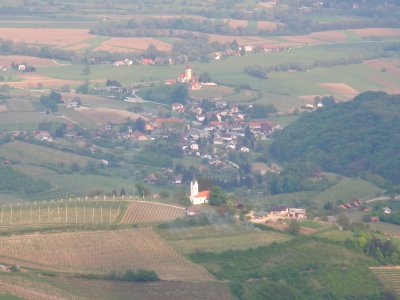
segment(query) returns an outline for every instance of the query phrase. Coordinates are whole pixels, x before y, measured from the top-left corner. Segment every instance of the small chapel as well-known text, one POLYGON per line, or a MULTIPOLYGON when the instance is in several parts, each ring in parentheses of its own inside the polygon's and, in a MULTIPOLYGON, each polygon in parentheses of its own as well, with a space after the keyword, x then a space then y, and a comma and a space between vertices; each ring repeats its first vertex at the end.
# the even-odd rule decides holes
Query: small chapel
POLYGON ((209 190, 199 192, 199 187, 198 183, 196 179, 193 179, 190 183, 190 200, 193 206, 194 205, 204 204, 209 202, 210 192, 209 190))

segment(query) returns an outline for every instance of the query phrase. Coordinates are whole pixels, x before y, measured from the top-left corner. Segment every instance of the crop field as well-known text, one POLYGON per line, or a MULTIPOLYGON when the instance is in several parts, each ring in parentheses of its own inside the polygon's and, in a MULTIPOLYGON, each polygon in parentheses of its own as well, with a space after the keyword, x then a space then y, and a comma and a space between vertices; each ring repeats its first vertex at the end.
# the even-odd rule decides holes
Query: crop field
POLYGON ((72 299, 72 297, 68 297, 63 291, 56 287, 47 283, 37 281, 28 279, 21 276, 14 276, 7 274, 2 274, 0 281, 0 299, 9 300, 25 299, 40 300, 53 300, 72 299), (3 294, 10 295, 14 296, 6 296, 3 294))
POLYGON ((109 124, 107 123, 118 124, 125 123, 129 117, 132 120, 136 120, 139 116, 138 114, 131 112, 109 108, 98 108, 80 108, 75 111, 83 115, 83 118, 88 121, 82 123, 97 124, 109 124))
POLYGON ((31 112, 36 110, 33 104, 33 101, 25 100, 21 100, 14 99, 7 101, 6 107, 7 111, 12 111, 17 112, 15 111, 22 112, 31 112))
POLYGON ((399 266, 396 266, 392 267, 372 267, 370 268, 373 272, 383 283, 383 284, 392 289, 396 292, 399 297, 400 295, 400 268, 399 266))
POLYGON ((150 44, 152 44, 156 46, 158 50, 163 51, 167 51, 171 50, 171 44, 162 41, 158 39, 153 38, 137 37, 139 38, 133 37, 125 37, 127 38, 120 37, 116 37, 107 40, 101 43, 95 50, 102 51, 119 52, 123 52, 142 51, 147 49, 150 44))
POLYGON ((7 111, 5 112, 1 112, 0 115, 0 126, 6 126, 9 124, 13 126, 20 124, 28 123, 32 124, 33 123, 48 122, 53 121, 59 121, 59 119, 55 116, 51 115, 47 115, 43 113, 37 112, 12 112, 7 111))
POLYGON ((121 224, 158 222, 174 220, 179 217, 183 217, 185 214, 185 208, 177 206, 170 205, 158 203, 149 202, 141 201, 133 201, 129 206, 121 220, 121 224))
POLYGON ((33 57, 31 56, 9 55, 7 56, 0 56, 0 65, 6 66, 10 69, 12 62, 19 63, 26 63, 33 66, 37 67, 50 66, 56 66, 60 64, 56 61, 52 59, 33 57))
POLYGON ((73 232, 25 235, 0 238, 0 256, 4 258, 10 258, 24 266, 25 261, 32 264, 48 266, 62 270, 74 270, 107 273, 114 271, 123 272, 129 269, 145 269, 154 270, 163 280, 212 280, 212 276, 208 274, 206 270, 190 262, 168 245, 150 228, 141 228, 137 229, 89 232, 73 232))
POLYGON ((0 28, 0 36, 2 39, 11 40, 16 43, 23 42, 29 44, 37 44, 57 46, 63 46, 71 44, 75 44, 84 40, 94 37, 93 35, 89 34, 89 30, 85 29, 73 29, 51 28, 24 28, 22 31, 21 28, 0 28))
POLYGON ((271 231, 262 231, 256 228, 251 227, 237 226, 230 224, 212 225, 207 226, 170 229, 162 230, 161 233, 175 249, 182 253, 187 254, 206 251, 209 252, 222 252, 230 249, 235 250, 241 250, 270 244, 274 242, 283 242, 291 239, 291 236, 282 233, 271 231))
POLYGON ((73 291, 74 295, 87 299, 110 300, 108 299, 119 300, 124 300, 128 299, 137 300, 143 299, 150 300, 169 299, 180 300, 185 300, 189 299, 194 300, 215 299, 228 300, 233 299, 230 294, 226 283, 218 282, 201 282, 163 281, 148 283, 122 282, 116 282, 100 280, 88 280, 77 278, 56 277, 50 280, 57 286, 65 287, 65 289, 73 291))
POLYGON ((90 158, 71 153, 66 152, 55 149, 53 149, 43 146, 21 142, 19 141, 14 141, 0 146, 0 155, 5 158, 11 160, 17 161, 23 163, 33 164, 44 163, 61 163, 69 165, 73 162, 75 162, 82 166, 86 165, 87 161, 96 161, 90 158))
POLYGON ((117 201, 85 201, 80 201, 47 201, 28 203, 24 202, 19 204, 1 205, 0 212, 0 227, 6 227, 18 225, 44 225, 67 224, 112 224, 116 222, 119 215, 125 209, 125 203, 117 201))

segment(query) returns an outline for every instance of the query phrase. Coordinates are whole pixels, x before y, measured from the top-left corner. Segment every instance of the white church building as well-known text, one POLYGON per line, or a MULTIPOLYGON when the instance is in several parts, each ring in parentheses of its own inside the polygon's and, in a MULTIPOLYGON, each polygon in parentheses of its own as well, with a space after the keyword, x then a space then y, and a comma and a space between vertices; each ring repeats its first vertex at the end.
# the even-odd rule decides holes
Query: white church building
POLYGON ((210 191, 203 191, 199 192, 199 188, 198 183, 196 179, 193 179, 190 183, 190 200, 192 204, 193 205, 197 205, 201 204, 208 203, 210 195, 210 191))

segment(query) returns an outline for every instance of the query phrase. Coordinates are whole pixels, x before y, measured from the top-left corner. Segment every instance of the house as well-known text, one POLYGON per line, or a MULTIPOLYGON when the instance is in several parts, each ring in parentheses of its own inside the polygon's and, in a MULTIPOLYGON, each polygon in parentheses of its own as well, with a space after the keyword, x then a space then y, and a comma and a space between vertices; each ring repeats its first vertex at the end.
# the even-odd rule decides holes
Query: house
POLYGON ((145 136, 142 132, 135 130, 137 131, 133 132, 132 137, 133 135, 133 138, 139 141, 147 141, 148 139, 146 135, 145 136))
POLYGON ((18 66, 18 70, 22 72, 26 70, 26 65, 22 64, 21 64, 19 65, 18 66))
POLYGON ((386 214, 391 214, 392 212, 391 208, 387 207, 385 207, 384 209, 383 207, 383 212, 386 214))
POLYGON ((185 108, 183 104, 179 103, 173 103, 172 106, 172 110, 179 113, 183 113, 185 112, 185 108))
POLYGON ((141 60, 141 64, 146 65, 154 65, 155 63, 152 59, 146 58, 145 58, 141 60))
POLYGON ((246 147, 241 147, 240 150, 240 152, 247 153, 251 150, 250 149, 246 147))
POLYGON ((306 219, 306 209, 298 208, 289 208, 288 210, 288 214, 290 218, 299 219, 306 219))
POLYGON ((272 206, 270 210, 269 209, 269 214, 273 216, 286 217, 288 215, 289 209, 287 206, 272 206))
POLYGON ((157 181, 158 180, 155 174, 153 173, 151 174, 145 178, 145 182, 149 184, 155 184, 157 181))
POLYGON ((35 139, 41 141, 52 142, 53 140, 52 135, 47 131, 33 131, 35 139))
POLYGON ((176 80, 174 79, 167 79, 166 81, 165 79, 165 84, 168 85, 172 85, 176 83, 176 80))
POLYGON ((112 63, 113 66, 118 67, 125 65, 124 61, 114 61, 116 62, 112 63))
POLYGON ((183 179, 183 175, 180 174, 172 176, 172 180, 171 180, 173 184, 182 184, 183 179))
POLYGON ((379 222, 380 221, 379 217, 375 216, 371 216, 370 219, 371 222, 379 222))
POLYGON ((246 53, 253 52, 254 48, 254 46, 250 45, 245 45, 244 48, 244 50, 246 53))
POLYGON ((199 191, 198 183, 196 179, 193 179, 190 183, 190 200, 194 206, 195 205, 204 204, 209 202, 210 195, 210 191, 209 190, 203 191, 199 191))

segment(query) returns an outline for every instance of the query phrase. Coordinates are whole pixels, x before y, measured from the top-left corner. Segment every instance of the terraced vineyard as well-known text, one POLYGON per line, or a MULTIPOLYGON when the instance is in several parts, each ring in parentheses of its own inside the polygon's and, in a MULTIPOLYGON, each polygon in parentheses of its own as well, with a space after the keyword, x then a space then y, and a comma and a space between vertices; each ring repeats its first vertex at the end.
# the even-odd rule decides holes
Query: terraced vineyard
POLYGON ((174 220, 179 217, 183 217, 185 214, 185 208, 177 206, 165 204, 157 203, 142 201, 133 201, 128 208, 126 212, 121 221, 122 224, 138 223, 142 223, 157 222, 174 220))
POLYGON ((160 278, 166 280, 198 280, 205 281, 212 280, 212 276, 203 268, 190 262, 186 258, 179 254, 163 240, 150 228, 141 228, 137 229, 88 232, 71 232, 44 234, 35 234, 6 237, 0 238, 0 259, 5 262, 38 268, 50 269, 57 269, 61 271, 75 271, 109 273, 115 271, 121 273, 129 269, 147 269, 156 271, 160 278))
POLYGON ((400 296, 400 266, 394 266, 392 267, 371 267, 371 269, 378 277, 383 283, 383 284, 392 289, 400 296))

